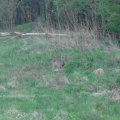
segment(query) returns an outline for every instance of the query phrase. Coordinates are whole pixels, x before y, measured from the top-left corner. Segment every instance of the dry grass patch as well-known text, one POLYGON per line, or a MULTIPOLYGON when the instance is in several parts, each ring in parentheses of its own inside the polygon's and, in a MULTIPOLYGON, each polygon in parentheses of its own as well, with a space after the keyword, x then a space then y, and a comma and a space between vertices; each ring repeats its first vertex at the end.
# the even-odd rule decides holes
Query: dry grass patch
POLYGON ((69 120, 68 113, 67 111, 61 110, 57 112, 53 120, 69 120))
POLYGON ((9 108, 7 112, 7 116, 11 119, 20 120, 46 120, 46 118, 45 114, 44 114, 41 112, 34 111, 30 113, 23 112, 15 108, 9 108))
POLYGON ((1 85, 0 86, 0 91, 2 91, 6 90, 5 86, 1 85))
POLYGON ((81 29, 81 30, 74 32, 70 31, 64 32, 68 35, 65 37, 59 37, 51 39, 50 40, 50 48, 48 49, 52 50, 59 49, 57 48, 64 49, 68 49, 72 48, 80 50, 91 49, 99 48, 103 47, 103 46, 99 40, 97 40, 97 36, 95 35, 94 31, 84 30, 86 29, 81 29))
POLYGON ((116 102, 119 103, 120 103, 120 88, 115 88, 117 89, 113 89, 111 92, 112 96, 111 99, 116 102))
POLYGON ((92 93, 92 96, 97 97, 97 96, 101 96, 111 93, 111 91, 107 90, 103 90, 105 91, 101 91, 94 93, 92 93))

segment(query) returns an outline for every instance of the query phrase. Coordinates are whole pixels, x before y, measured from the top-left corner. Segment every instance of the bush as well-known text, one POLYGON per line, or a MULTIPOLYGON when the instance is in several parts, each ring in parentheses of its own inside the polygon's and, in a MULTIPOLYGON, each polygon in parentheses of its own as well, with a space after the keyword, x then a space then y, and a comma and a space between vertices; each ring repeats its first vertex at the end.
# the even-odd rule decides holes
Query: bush
POLYGON ((120 75, 119 75, 116 81, 117 86, 120 87, 120 75))

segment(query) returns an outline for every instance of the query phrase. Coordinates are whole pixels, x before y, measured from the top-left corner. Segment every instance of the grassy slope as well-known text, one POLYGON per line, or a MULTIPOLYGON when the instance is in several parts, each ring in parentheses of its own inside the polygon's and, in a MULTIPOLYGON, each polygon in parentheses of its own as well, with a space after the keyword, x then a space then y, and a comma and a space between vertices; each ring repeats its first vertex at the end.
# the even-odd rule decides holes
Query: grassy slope
POLYGON ((120 55, 119 51, 115 51, 107 53, 101 49, 78 51, 73 49, 57 50, 49 50, 49 42, 44 37, 39 38, 33 37, 15 38, 5 37, 0 39, 0 85, 5 86, 6 90, 0 90, 0 120, 62 120, 119 120, 120 114, 120 104, 112 101, 109 94, 95 97, 91 96, 92 93, 105 90, 109 90, 118 85, 119 88, 119 73, 113 72, 113 68, 120 68, 120 62, 116 62, 116 57, 120 55), (56 88, 52 86, 53 87, 40 87, 40 84, 44 83, 59 76, 63 76, 64 75, 70 80, 70 84, 63 87, 56 88), (63 72, 52 72, 52 59, 57 56, 62 56, 70 57, 69 58, 66 63, 63 72), (93 71, 98 68, 102 68, 105 70, 105 74, 100 77, 93 75, 93 71), (80 80, 83 76, 87 76, 90 80, 85 82, 80 82, 80 80), (92 89, 88 88, 92 87, 92 89))

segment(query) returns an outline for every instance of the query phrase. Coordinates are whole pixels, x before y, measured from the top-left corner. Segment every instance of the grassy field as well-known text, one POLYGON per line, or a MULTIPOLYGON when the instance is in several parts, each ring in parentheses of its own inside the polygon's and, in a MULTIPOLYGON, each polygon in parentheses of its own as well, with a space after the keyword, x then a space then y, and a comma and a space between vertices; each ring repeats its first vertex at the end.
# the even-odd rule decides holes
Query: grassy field
MULTIPOLYGON (((100 47, 87 48, 86 46, 81 46, 81 42, 80 44, 78 40, 76 44, 71 44, 72 41, 72 36, 70 40, 71 42, 67 41, 70 45, 63 43, 66 41, 63 38, 36 37, 35 37, 0 37, 0 120, 119 120, 120 118, 120 79, 120 49, 112 46, 108 48, 109 44, 107 42, 101 43, 100 47), (52 66, 52 60, 57 57, 61 57, 61 56, 65 58, 65 63, 63 71, 53 71, 52 66), (92 72, 100 68, 104 70, 104 75, 96 75, 92 72), (60 79, 63 78, 70 82, 64 83, 66 82, 61 83, 60 79), (83 77, 88 79, 84 81, 83 77)), ((75 39, 79 39, 79 37, 75 39)))

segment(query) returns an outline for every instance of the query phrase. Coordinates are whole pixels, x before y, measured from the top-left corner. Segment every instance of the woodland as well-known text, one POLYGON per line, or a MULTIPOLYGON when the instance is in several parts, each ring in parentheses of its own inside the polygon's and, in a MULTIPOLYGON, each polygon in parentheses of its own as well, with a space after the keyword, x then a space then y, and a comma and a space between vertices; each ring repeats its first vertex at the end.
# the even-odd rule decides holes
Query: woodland
POLYGON ((0 0, 0 28, 7 28, 10 30, 12 30, 14 26, 26 23, 39 21, 43 24, 47 26, 50 26, 56 29, 62 29, 67 30, 65 29, 73 30, 80 29, 84 28, 90 30, 95 30, 99 36, 105 36, 109 34, 114 38, 115 38, 119 39, 120 29, 120 1, 118 0, 4 0, 0 0))

